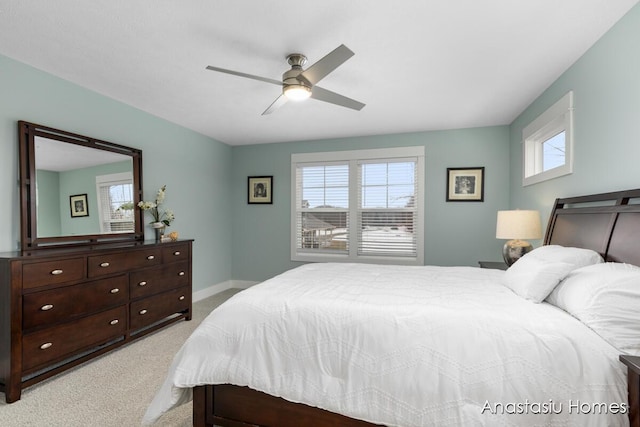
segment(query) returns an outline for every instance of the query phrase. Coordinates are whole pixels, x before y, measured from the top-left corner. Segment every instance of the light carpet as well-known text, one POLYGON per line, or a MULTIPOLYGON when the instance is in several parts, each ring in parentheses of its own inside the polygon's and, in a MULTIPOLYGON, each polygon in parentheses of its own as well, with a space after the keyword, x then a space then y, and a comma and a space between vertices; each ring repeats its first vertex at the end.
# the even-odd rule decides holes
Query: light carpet
MULTIPOLYGON (((145 411, 166 376, 173 357, 190 334, 211 311, 241 289, 230 289, 193 304, 193 321, 182 321, 36 385, 23 390, 21 400, 11 404, 5 404, 3 393, 0 398, 0 426, 7 427, 40 426, 45 427, 128 427, 139 426, 145 411)), ((192 406, 191 402, 169 412, 156 424, 160 427, 186 427, 192 425, 192 406)))

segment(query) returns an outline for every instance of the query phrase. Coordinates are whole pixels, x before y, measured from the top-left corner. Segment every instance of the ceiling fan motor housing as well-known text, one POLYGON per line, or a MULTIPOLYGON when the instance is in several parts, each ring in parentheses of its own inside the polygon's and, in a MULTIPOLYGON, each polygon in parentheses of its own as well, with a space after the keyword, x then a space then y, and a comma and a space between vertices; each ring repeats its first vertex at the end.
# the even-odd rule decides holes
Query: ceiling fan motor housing
MULTIPOLYGON (((294 92, 303 93, 297 97, 300 99, 306 99, 311 93, 311 86, 304 81, 297 79, 298 75, 303 72, 302 66, 306 64, 307 60, 306 56, 297 53, 288 55, 287 59, 292 68, 284 73, 282 77, 283 81, 283 94, 284 94, 291 98, 292 92, 293 89, 294 92)), ((293 99, 296 98, 295 94, 293 99)))
POLYGON ((293 67, 297 67, 301 68, 302 67, 307 63, 307 59, 305 55, 297 53, 292 53, 287 56, 287 60, 289 64, 293 67))

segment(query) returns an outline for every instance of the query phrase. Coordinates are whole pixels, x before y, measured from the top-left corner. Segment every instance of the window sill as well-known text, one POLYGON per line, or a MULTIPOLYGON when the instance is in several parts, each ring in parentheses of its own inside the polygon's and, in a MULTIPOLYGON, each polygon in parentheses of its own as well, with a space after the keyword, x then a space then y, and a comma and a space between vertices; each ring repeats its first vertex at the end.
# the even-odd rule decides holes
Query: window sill
POLYGON ((415 265, 420 266, 424 265, 423 259, 416 257, 396 257, 368 256, 349 257, 348 255, 336 254, 304 254, 298 253, 292 255, 291 260, 293 261, 310 262, 333 262, 356 263, 384 264, 407 265, 415 265))

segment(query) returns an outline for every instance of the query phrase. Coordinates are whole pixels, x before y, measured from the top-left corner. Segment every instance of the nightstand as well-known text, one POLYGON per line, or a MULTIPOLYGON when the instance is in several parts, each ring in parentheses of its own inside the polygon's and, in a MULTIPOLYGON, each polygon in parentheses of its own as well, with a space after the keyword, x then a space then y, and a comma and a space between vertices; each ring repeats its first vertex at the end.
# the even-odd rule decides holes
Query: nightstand
POLYGON ((622 355, 619 358, 621 362, 625 364, 628 368, 628 386, 629 408, 629 413, 630 427, 640 427, 640 357, 636 356, 622 355))
POLYGON ((495 269, 502 270, 507 270, 508 267, 505 262, 501 261, 497 262, 491 261, 480 261, 478 262, 481 268, 495 269))

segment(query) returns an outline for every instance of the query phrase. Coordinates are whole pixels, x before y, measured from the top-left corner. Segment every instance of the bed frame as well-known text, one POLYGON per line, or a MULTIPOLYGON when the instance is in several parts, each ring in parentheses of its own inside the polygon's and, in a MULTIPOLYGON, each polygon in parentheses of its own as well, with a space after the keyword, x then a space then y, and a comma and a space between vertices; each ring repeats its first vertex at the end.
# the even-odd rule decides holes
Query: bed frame
MULTIPOLYGON (((544 244, 551 244, 592 249, 600 253, 606 261, 628 263, 640 266, 640 189, 568 198, 556 199, 548 224, 544 244)), ((263 426, 294 427, 310 426, 317 427, 355 427, 374 426, 369 423, 306 405, 294 403, 244 387, 226 384, 197 386, 193 390, 193 426, 200 427, 226 426, 230 427, 263 426)), ((632 427, 640 427, 640 376, 629 376, 629 385, 630 422, 632 427)))

